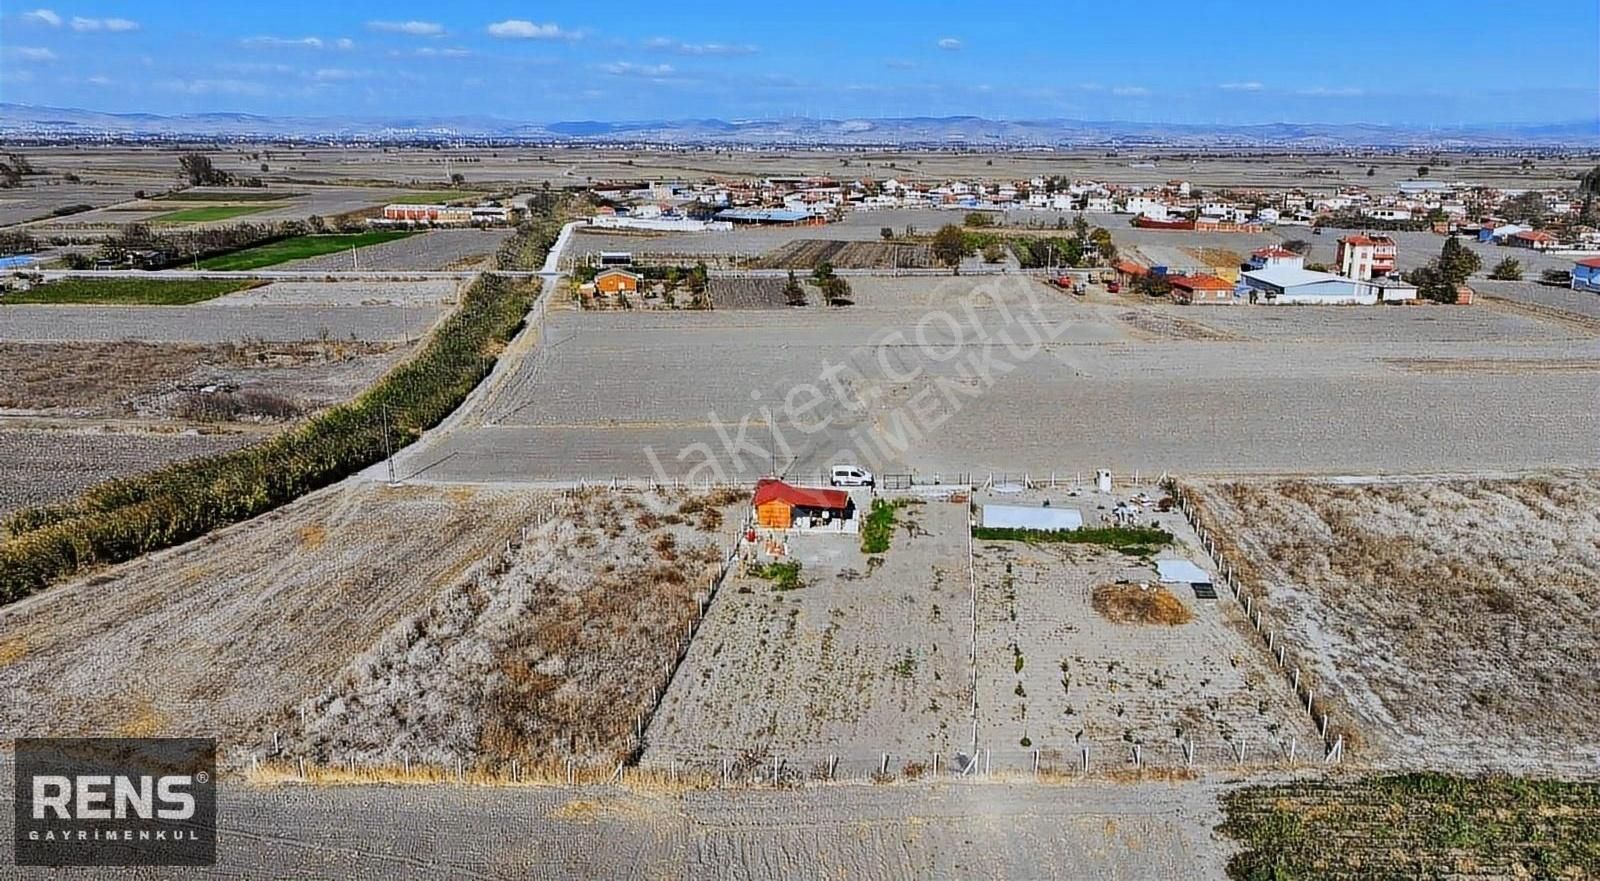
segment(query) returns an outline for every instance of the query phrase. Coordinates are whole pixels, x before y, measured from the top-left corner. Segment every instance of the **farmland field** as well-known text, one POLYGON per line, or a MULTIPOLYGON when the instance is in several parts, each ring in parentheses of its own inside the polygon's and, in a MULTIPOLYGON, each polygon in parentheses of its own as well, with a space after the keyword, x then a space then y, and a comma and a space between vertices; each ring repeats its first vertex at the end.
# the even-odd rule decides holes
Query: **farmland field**
MULTIPOLYGON (((1184 745, 1191 745, 1197 767, 1285 763, 1293 737, 1297 759, 1321 760, 1323 753, 1318 733, 1284 681, 1249 637, 1243 610, 1229 598, 1201 599, 1184 584, 1158 588, 1156 570, 1148 558, 1093 544, 998 542, 980 537, 975 543, 979 620, 979 738, 1015 766, 1020 755, 1037 748, 1051 764, 1078 765, 1084 747, 1099 766, 1126 767, 1134 744, 1141 746, 1143 762, 1170 768, 1185 766, 1184 745), (1138 596, 1162 592, 1171 615, 1112 620, 1095 605, 1103 591, 1118 588, 1138 596)), ((1080 510, 1086 523, 1132 493, 1110 496, 1087 490, 1071 497, 1064 491, 977 498, 980 504, 1034 504, 1049 498, 1055 507, 1080 510)), ((1176 537, 1176 546, 1158 551, 1159 558, 1194 558, 1205 568, 1214 568, 1180 514, 1144 510, 1139 523, 1154 521, 1176 537)))
POLYGON ((459 756, 480 767, 496 767, 517 759, 526 767, 555 766, 564 758, 611 767, 636 747, 634 721, 649 711, 658 690, 664 689, 698 601, 718 570, 740 515, 739 494, 627 494, 590 491, 558 499, 551 520, 512 522, 531 529, 513 539, 511 547, 458 580, 351 663, 305 706, 305 725, 290 735, 288 750, 295 756, 399 764, 403 756, 444 764, 459 756))
POLYGON ((260 439, 260 433, 231 431, 212 433, 152 433, 143 431, 69 430, 20 427, 0 427, 0 517, 26 507, 67 502, 91 486, 113 479, 137 475, 173 462, 234 450, 260 439))
POLYGON ((239 189, 189 188, 149 197, 153 200, 179 202, 275 202, 304 196, 304 192, 290 192, 252 188, 239 189))
POLYGON ((186 306, 103 306, 28 304, 0 307, 0 339, 37 341, 123 341, 226 343, 250 340, 273 342, 327 339, 352 339, 364 341, 414 341, 432 326, 444 310, 436 305, 375 305, 305 306, 264 304, 245 307, 222 305, 221 299, 186 306))
POLYGON ((754 262, 755 268, 811 270, 824 263, 840 269, 869 269, 926 268, 934 266, 928 245, 875 242, 854 242, 822 240, 792 241, 762 256, 754 262))
POLYGON ((841 757, 841 774, 876 770, 881 753, 890 753, 896 770, 908 761, 928 764, 936 751, 953 767, 957 749, 970 745, 969 589, 966 574, 965 505, 931 501, 902 508, 889 551, 868 558, 855 534, 789 535, 792 558, 801 563, 800 586, 790 590, 751 571, 736 569, 719 592, 646 737, 645 762, 659 767, 673 761, 707 767, 720 758, 784 762, 786 773, 805 777, 831 754, 841 757))
POLYGON ((300 236, 268 243, 205 259, 198 263, 201 269, 233 271, 257 269, 281 263, 393 241, 412 235, 411 231, 378 230, 359 233, 300 236))
POLYGON ((1340 723, 1353 727, 1363 760, 1390 767, 1593 773, 1600 758, 1600 689, 1592 673, 1600 664, 1600 484, 1592 474, 1557 474, 1516 479, 1406 480, 1355 483, 1214 481, 1193 483, 1206 518, 1251 587, 1264 593, 1268 625, 1281 629, 1323 691, 1334 695, 1340 723))
POLYGON ((220 205, 180 209, 153 217, 151 222, 172 224, 212 222, 228 220, 264 211, 266 206, 254 205, 220 205))
POLYGON ((313 256, 283 262, 276 268, 288 270, 347 270, 357 268, 372 270, 437 270, 480 266, 515 232, 509 228, 491 229, 440 229, 381 240, 364 246, 352 257, 348 247, 313 256))
POLYGON ((0 306, 11 304, 88 304, 111 305, 189 305, 260 285, 259 281, 248 279, 174 279, 154 278, 64 278, 42 284, 25 291, 0 295, 0 306))
POLYGON ((429 204, 439 204, 462 201, 477 200, 483 197, 485 193, 457 190, 439 190, 437 191, 422 191, 402 193, 389 199, 390 204, 424 205, 429 204))
POLYGON ((1231 859, 1228 872, 1233 879, 1300 878, 1372 879, 1387 878, 1449 878, 1461 881, 1513 878, 1586 879, 1600 875, 1600 787, 1587 783, 1415 774, 1354 780, 1296 782, 1240 789, 1222 795, 1226 818, 1221 830, 1243 844, 1245 850, 1231 859))
POLYGON ((0 670, 0 687, 11 697, 0 711, 5 731, 36 734, 180 734, 217 737, 225 750, 259 747, 264 732, 285 728, 292 707, 328 686, 349 661, 370 648, 389 627, 422 609, 516 531, 545 500, 526 493, 392 488, 360 483, 327 488, 281 509, 203 539, 83 578, 0 609, 0 631, 13 646, 0 670))

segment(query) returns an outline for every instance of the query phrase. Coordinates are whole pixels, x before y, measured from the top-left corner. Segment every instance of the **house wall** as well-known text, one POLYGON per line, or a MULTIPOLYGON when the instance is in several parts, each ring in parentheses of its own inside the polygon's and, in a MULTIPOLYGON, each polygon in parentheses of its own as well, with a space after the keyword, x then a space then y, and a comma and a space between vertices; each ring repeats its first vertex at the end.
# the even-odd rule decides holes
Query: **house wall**
POLYGON ((1600 293, 1600 268, 1575 265, 1572 271, 1571 284, 1571 289, 1600 293))
POLYGON ((614 294, 620 291, 633 293, 637 290, 637 283, 630 277, 619 275, 597 277, 595 283, 597 290, 609 294, 614 294))
POLYGON ((781 500, 773 500, 756 507, 757 521, 760 526, 770 528, 787 529, 791 528, 793 509, 791 505, 781 500))

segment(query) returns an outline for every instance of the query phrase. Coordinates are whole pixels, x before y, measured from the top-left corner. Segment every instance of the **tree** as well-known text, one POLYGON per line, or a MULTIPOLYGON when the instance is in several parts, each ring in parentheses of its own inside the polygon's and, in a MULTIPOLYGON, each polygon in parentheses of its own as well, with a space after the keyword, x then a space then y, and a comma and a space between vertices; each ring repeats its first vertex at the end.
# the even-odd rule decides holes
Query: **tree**
POLYGON ((192 152, 181 155, 179 159, 180 171, 191 186, 225 186, 232 183, 232 175, 216 169, 209 157, 201 153, 192 152))
POLYGON ((824 260, 815 267, 812 274, 813 281, 820 285, 828 279, 835 277, 835 273, 832 264, 828 261, 824 260))
POLYGON ((825 301, 829 306, 851 305, 853 293, 850 284, 843 278, 835 275, 831 275, 825 279, 819 285, 825 301))
POLYGON ((1411 271, 1407 276, 1407 280, 1418 288, 1419 296, 1430 301, 1446 304, 1456 304, 1458 296, 1456 286, 1448 281, 1439 269, 1436 260, 1429 265, 1411 271))
POLYGON ((1310 242, 1302 239, 1292 239, 1282 242, 1282 248, 1299 255, 1304 256, 1310 252, 1312 246, 1310 242))
POLYGON ((994 219, 987 213, 974 211, 966 214, 964 218, 964 225, 968 227, 977 228, 987 228, 994 225, 994 219))
POLYGON ((886 226, 880 229, 880 235, 883 240, 892 240, 894 237, 894 228, 886 226))
POLYGON ((1520 263, 1516 258, 1507 257, 1496 264, 1489 274, 1489 278, 1497 280, 1518 281, 1522 279, 1523 271, 1520 263))
POLYGON ((466 180, 464 174, 457 172, 450 175, 450 185, 455 188, 458 188, 464 185, 466 180))
POLYGON ((1540 192, 1530 190, 1506 200, 1501 207, 1501 211, 1509 221, 1524 222, 1537 227, 1543 224, 1546 214, 1546 207, 1543 196, 1540 192))
POLYGON ((1600 220, 1600 166, 1596 166, 1584 175, 1580 182, 1579 191, 1583 198, 1582 207, 1580 213, 1580 223, 1593 224, 1600 220))
POLYGON ((259 168, 262 173, 269 173, 269 164, 265 162, 260 164, 259 168))
POLYGON ((1093 245, 1101 260, 1107 263, 1113 262, 1117 257, 1118 251, 1111 233, 1103 227, 1096 227, 1089 233, 1089 241, 1093 245))
POLYGON ((1087 241, 1090 232, 1090 228, 1088 223, 1081 213, 1077 213, 1072 220, 1072 226, 1075 236, 1080 242, 1087 241))
POLYGON ((784 287, 785 302, 791 306, 804 306, 806 302, 806 295, 803 286, 798 279, 795 272, 791 270, 788 274, 787 282, 784 287))
POLYGON ((1417 177, 1422 178, 1427 177, 1430 171, 1429 167, 1425 165, 1417 167, 1416 172, 1417 177))
POLYGON ((314 234, 324 234, 327 230, 327 225, 325 220, 319 215, 314 214, 307 217, 307 223, 314 234))
POLYGON ((1365 175, 1369 177, 1374 177, 1376 173, 1376 169, 1375 166, 1369 166, 1365 175))
POLYGON ((1005 253, 1004 249, 998 242, 992 242, 983 248, 982 252, 982 256, 985 262, 991 264, 995 264, 1000 262, 1004 259, 1005 253))
POLYGON ((966 238, 961 228, 953 225, 945 225, 938 230, 933 239, 930 247, 934 257, 942 264, 953 269, 958 268, 963 257, 968 253, 966 238))
POLYGON ((1470 276, 1481 268, 1481 259, 1479 255, 1461 243, 1460 239, 1453 236, 1446 239, 1437 262, 1438 269, 1453 286, 1464 283, 1470 276))

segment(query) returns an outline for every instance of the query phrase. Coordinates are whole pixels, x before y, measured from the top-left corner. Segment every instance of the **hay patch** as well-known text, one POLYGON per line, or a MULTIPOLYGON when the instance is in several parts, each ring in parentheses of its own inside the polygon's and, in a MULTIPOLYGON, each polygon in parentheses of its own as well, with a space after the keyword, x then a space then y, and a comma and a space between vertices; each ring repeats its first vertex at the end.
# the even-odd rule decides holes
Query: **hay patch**
POLYGON ((1175 626, 1187 623, 1194 617, 1189 609, 1169 591, 1160 585, 1148 585, 1116 583, 1097 586, 1091 593, 1091 606, 1104 618, 1117 624, 1145 624, 1175 626))

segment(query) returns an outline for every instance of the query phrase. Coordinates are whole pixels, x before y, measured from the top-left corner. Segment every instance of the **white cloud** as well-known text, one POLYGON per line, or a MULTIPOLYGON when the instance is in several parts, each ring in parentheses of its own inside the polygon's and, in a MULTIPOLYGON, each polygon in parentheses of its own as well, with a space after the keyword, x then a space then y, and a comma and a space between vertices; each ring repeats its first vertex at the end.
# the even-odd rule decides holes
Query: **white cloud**
POLYGON ((244 46, 266 48, 295 48, 322 49, 330 47, 343 50, 354 48, 355 42, 348 38, 339 38, 330 42, 316 36, 309 36, 298 38, 286 38, 271 36, 256 36, 241 40, 244 46))
POLYGON ((471 50, 458 47, 441 48, 429 47, 421 47, 414 50, 411 54, 420 57, 455 58, 466 57, 472 54, 471 50))
POLYGON ((333 82, 354 80, 368 77, 372 75, 372 71, 362 70, 354 70, 338 68, 322 68, 313 72, 311 78, 320 82, 333 82))
POLYGON ((95 75, 84 79, 88 84, 100 87, 109 87, 114 85, 114 81, 108 77, 100 75, 95 75))
POLYGON ((646 41, 644 45, 651 49, 674 52, 679 54, 701 56, 726 56, 754 54, 758 51, 757 47, 749 44, 731 44, 714 42, 700 43, 692 43, 665 37, 657 37, 646 41))
POLYGON ((1351 87, 1315 87, 1299 90, 1297 94, 1312 97, 1356 97, 1366 94, 1363 89, 1351 87))
POLYGON ((51 49, 39 47, 15 47, 14 54, 22 60, 32 62, 46 62, 56 60, 57 56, 51 49))
POLYGON ((267 93, 266 87, 262 83, 232 79, 193 79, 191 80, 169 80, 160 84, 163 88, 192 95, 222 94, 259 96, 267 93))
POLYGON ((486 31, 492 36, 505 39, 576 40, 580 37, 579 33, 565 30, 553 23, 541 24, 516 18, 490 24, 486 31))
POLYGON ((404 34, 414 36, 441 36, 444 32, 444 27, 440 23, 414 20, 406 21, 368 21, 365 26, 371 31, 404 34))
POLYGON ((938 40, 936 44, 938 48, 949 51, 957 51, 963 48, 963 42, 959 39, 951 37, 945 37, 938 40))
POLYGON ((1150 95, 1151 91, 1147 88, 1138 86, 1121 86, 1110 89, 1113 95, 1125 97, 1142 97, 1150 95))
POLYGON ((676 72, 671 64, 644 65, 627 62, 614 62, 600 66, 601 70, 612 75, 662 79, 672 77, 676 72))
POLYGON ((1227 91, 1235 91, 1252 92, 1261 91, 1264 87, 1262 83, 1257 81, 1245 81, 1243 82, 1232 82, 1219 84, 1218 88, 1227 91))
POLYGON ((22 19, 26 21, 41 23, 51 27, 60 27, 63 20, 56 12, 47 8, 41 8, 22 14, 22 19))
POLYGON ((136 22, 121 18, 95 18, 73 17, 70 22, 70 26, 74 31, 85 32, 92 32, 103 31, 117 33, 134 31, 139 29, 140 25, 136 22))

